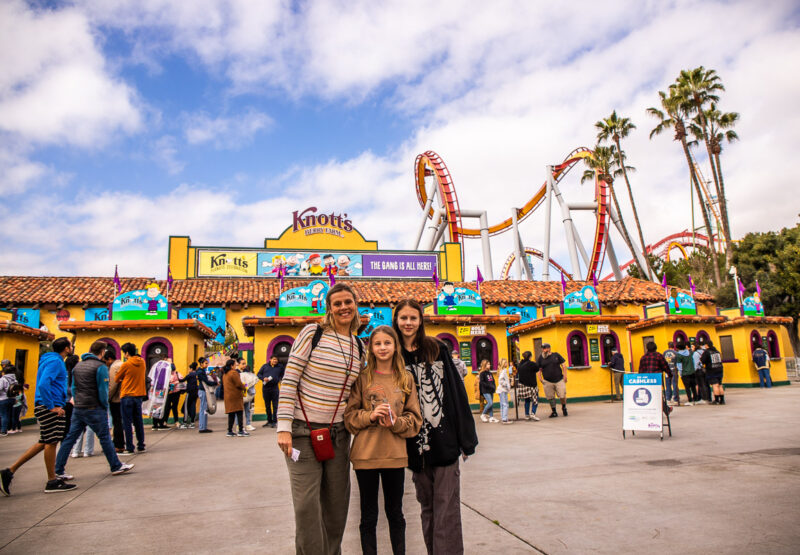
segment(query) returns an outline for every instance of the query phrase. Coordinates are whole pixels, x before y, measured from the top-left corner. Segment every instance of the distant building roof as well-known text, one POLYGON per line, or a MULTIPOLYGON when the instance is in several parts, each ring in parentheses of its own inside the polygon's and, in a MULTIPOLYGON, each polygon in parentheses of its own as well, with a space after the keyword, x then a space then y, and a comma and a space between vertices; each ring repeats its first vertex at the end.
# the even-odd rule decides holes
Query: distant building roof
POLYGON ((55 337, 53 334, 40 329, 34 328, 12 321, 0 321, 0 333, 10 333, 30 336, 40 341, 52 341, 55 337))
POLYGON ((59 323, 59 328, 63 331, 71 332, 84 331, 97 331, 102 332, 109 331, 126 331, 145 330, 168 329, 192 329, 197 331, 209 339, 215 337, 216 333, 203 324, 193 319, 167 319, 163 320, 133 320, 89 321, 85 322, 79 321, 65 321, 59 323))

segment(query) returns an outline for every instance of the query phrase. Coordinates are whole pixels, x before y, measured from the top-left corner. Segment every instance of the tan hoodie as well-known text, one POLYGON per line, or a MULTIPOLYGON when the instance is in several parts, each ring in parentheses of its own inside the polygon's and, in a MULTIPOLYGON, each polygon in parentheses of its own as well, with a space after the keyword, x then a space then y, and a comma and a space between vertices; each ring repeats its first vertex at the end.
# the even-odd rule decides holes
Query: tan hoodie
POLYGON ((366 388, 367 373, 363 372, 353 384, 344 414, 344 422, 347 429, 356 436, 349 455, 354 469, 401 468, 407 466, 406 438, 413 437, 418 434, 422 422, 417 391, 410 373, 406 372, 406 377, 412 388, 410 394, 406 395, 394 385, 392 375, 373 373, 372 383, 366 388), (369 417, 374 407, 389 402, 395 419, 394 425, 388 429, 377 422, 371 422, 369 417))

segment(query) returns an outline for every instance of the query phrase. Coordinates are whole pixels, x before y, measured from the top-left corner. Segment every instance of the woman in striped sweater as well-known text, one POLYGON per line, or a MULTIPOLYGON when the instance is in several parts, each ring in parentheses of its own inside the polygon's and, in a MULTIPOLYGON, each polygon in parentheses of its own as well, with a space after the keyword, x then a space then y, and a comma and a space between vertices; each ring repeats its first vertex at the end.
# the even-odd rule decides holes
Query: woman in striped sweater
POLYGON ((360 322, 355 292, 346 284, 338 283, 329 290, 325 300, 325 314, 321 325, 311 324, 301 330, 293 345, 281 386, 277 415, 277 443, 286 456, 295 513, 297 554, 337 554, 341 552, 341 543, 347 519, 350 491, 349 455, 350 435, 343 424, 343 416, 350 390, 362 367, 363 347, 356 335, 360 322), (311 444, 311 430, 329 428, 335 457, 321 462, 317 460, 311 444), (292 455, 293 449, 300 451, 294 461, 292 455))

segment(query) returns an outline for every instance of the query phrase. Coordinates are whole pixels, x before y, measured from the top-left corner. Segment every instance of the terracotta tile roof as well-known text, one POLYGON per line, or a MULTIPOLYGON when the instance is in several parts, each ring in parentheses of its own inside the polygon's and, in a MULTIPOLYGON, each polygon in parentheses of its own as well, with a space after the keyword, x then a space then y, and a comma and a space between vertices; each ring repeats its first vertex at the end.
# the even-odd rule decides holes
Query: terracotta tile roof
POLYGON ((206 337, 211 338, 215 337, 216 333, 202 323, 192 319, 170 319, 165 320, 93 321, 84 322, 76 321, 67 321, 59 323, 59 329, 70 332, 85 331, 119 331, 169 329, 192 329, 196 330, 206 337))
MULTIPOLYGON (((103 305, 109 303, 113 295, 112 277, 34 277, 0 276, 0 305, 16 306, 51 303, 103 305)), ((180 305, 219 305, 224 303, 255 304, 274 303, 279 294, 279 282, 273 278, 176 279, 171 290, 170 302, 180 305)), ((532 281, 498 280, 484 282, 481 287, 482 296, 488 304, 555 304, 562 300, 560 281, 544 282, 532 281)), ((433 302, 435 293, 432 281, 375 281, 342 279, 354 288, 362 304, 380 304, 395 303, 405 298, 413 298, 423 303, 433 302)), ((659 284, 628 277, 619 282, 605 281, 599 283, 598 288, 601 304, 633 303, 654 303, 664 299, 664 291, 659 284)), ((122 292, 144 288, 153 278, 122 278, 122 292)), ((567 283, 567 293, 576 291, 589 282, 572 281, 567 283)), ((308 280, 285 280, 285 288, 307 285, 308 280)), ((712 302, 713 298, 708 294, 696 293, 697 302, 712 302)), ((475 283, 461 282, 455 285, 475 290, 475 283)), ((156 280, 164 293, 167 282, 156 280)))
POLYGON ((520 314, 514 314, 510 315, 423 315, 424 322, 435 325, 439 324, 452 325, 496 324, 507 325, 518 323, 521 318, 520 314))
POLYGON ((717 324, 725 322, 727 318, 723 316, 680 315, 662 315, 642 320, 627 326, 627 329, 631 331, 668 323, 703 324, 717 324))
POLYGON ((768 316, 762 317, 756 317, 748 316, 746 317, 737 317, 722 323, 716 325, 716 329, 724 329, 744 325, 749 325, 753 326, 762 325, 791 325, 793 320, 789 317, 772 317, 768 316))
POLYGON ((17 322, 9 321, 0 321, 0 333, 13 333, 30 336, 40 341, 51 341, 56 337, 51 333, 21 324, 17 322))
POLYGON ((509 332, 515 334, 527 331, 539 329, 559 324, 574 325, 607 324, 616 324, 625 325, 640 321, 639 317, 635 315, 606 315, 592 316, 565 314, 557 314, 535 320, 510 328, 509 332))

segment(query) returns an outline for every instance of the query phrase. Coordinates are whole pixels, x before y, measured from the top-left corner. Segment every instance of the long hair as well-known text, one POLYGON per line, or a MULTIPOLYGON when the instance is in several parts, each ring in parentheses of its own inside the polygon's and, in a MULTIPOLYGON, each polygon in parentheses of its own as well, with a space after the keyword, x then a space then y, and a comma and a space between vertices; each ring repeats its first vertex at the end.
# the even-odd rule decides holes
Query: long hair
POLYGON ((367 361, 365 371, 362 372, 365 389, 369 387, 372 383, 375 369, 377 368, 377 360, 372 349, 372 344, 373 340, 377 334, 382 333, 391 337, 395 345, 395 349, 391 361, 392 377, 393 385, 398 388, 406 395, 411 394, 411 375, 406 371, 404 360, 401 353, 401 344, 397 333, 391 326, 385 325, 381 325, 374 329, 369 338, 367 353, 367 361))
POLYGON ((507 360, 505 358, 501 358, 498 364, 498 370, 500 370, 507 369, 509 365, 508 364, 507 360))
POLYGON ((479 368, 479 372, 487 371, 491 371, 491 364, 489 360, 485 359, 481 361, 479 368))
POLYGON ((353 297, 354 305, 354 314, 353 319, 350 324, 350 334, 356 334, 360 326, 360 315, 358 311, 358 300, 355 292, 352 287, 345 283, 337 283, 330 288, 326 296, 325 303, 325 312, 321 324, 323 328, 334 329, 331 307, 331 298, 333 294, 344 291, 349 293, 353 297))
POLYGON ((440 350, 440 342, 437 340, 426 335, 424 326, 423 309, 421 304, 415 300, 406 298, 400 301, 396 306, 394 310, 392 322, 393 327, 398 337, 402 337, 397 321, 400 310, 407 307, 415 310, 418 312, 420 324, 414 339, 414 345, 422 351, 423 360, 428 363, 432 363, 438 358, 440 350))
POLYGON ((232 359, 228 359, 230 360, 227 360, 223 367, 222 373, 223 375, 232 370, 236 362, 232 359))

